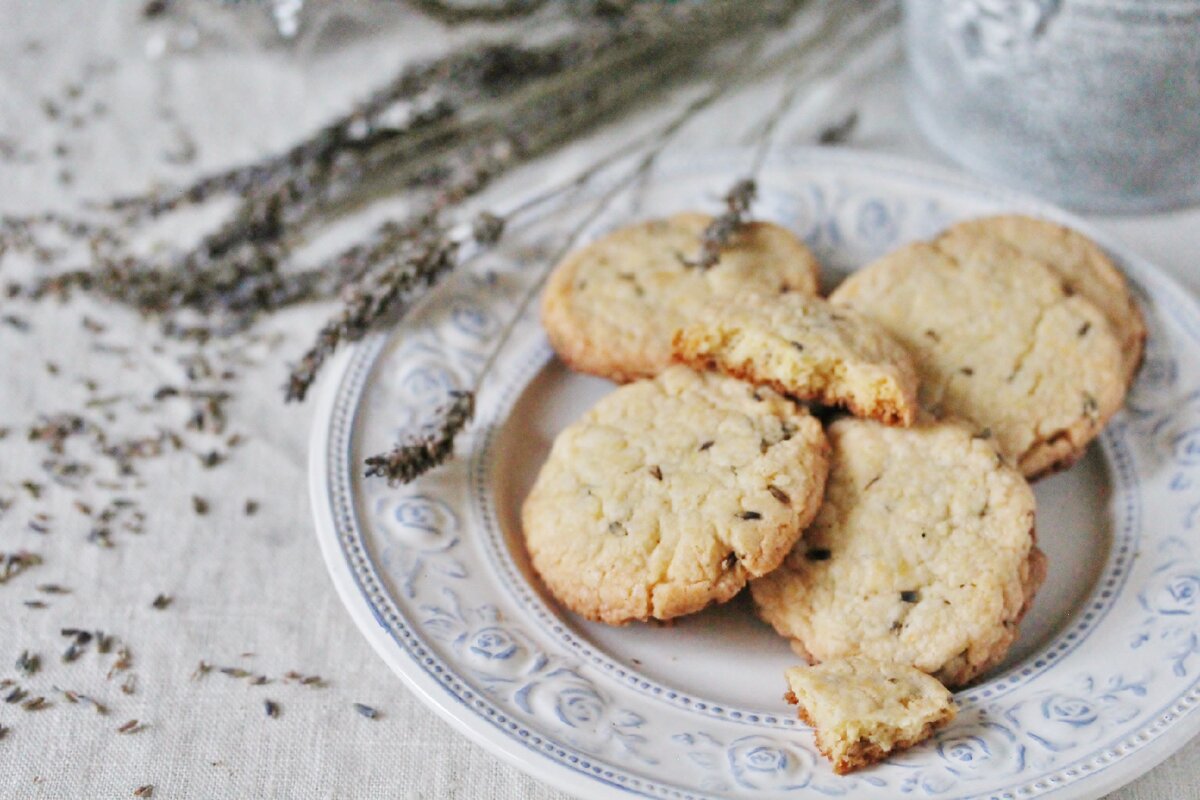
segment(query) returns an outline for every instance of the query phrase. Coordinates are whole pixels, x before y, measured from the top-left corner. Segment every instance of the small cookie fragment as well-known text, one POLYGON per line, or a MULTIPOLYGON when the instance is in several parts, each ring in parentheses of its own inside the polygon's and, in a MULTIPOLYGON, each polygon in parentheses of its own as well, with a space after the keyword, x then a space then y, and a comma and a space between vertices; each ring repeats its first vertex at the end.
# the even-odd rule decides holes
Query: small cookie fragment
POLYGON ((956 241, 970 242, 983 238, 994 238, 1043 263, 1060 275, 1068 292, 1077 292, 1103 312, 1119 342, 1123 358, 1126 386, 1131 383, 1141 361, 1147 332, 1142 314, 1131 293, 1126 278, 1101 248, 1087 237, 1069 228, 1049 221, 1021 215, 1001 215, 965 221, 949 227, 937 240, 946 249, 957 249, 956 241))
POLYGON ((836 773, 842 775, 875 763, 923 741, 956 717, 956 710, 951 693, 934 678, 910 666, 858 657, 850 657, 807 667, 795 667, 785 671, 789 689, 784 699, 798 706, 799 718, 814 729, 817 748, 831 762, 836 773))
POLYGON ((1104 314, 1080 293, 1070 293, 1055 270, 992 237, 957 237, 902 247, 850 276, 830 297, 834 304, 854 309, 876 321, 910 351, 919 374, 921 403, 936 415, 969 419, 994 438, 1001 453, 1018 465, 1031 478, 1073 464, 1124 401, 1126 367, 1121 348, 1104 314))
POLYGON ((542 299, 542 321, 549 340, 562 360, 571 368, 622 382, 656 375, 671 363, 671 337, 674 331, 692 321, 709 302, 748 288, 766 294, 786 292, 816 293, 819 266, 808 248, 789 230, 767 222, 752 222, 740 229, 722 249, 718 263, 709 269, 688 265, 713 217, 695 213, 681 213, 668 218, 623 227, 568 255, 552 272, 542 299))
POLYGON ((772 391, 712 373, 700 374, 676 365, 657 378, 625 385, 602 399, 593 409, 558 435, 521 512, 530 560, 553 595, 566 607, 590 619, 615 624, 652 618, 666 620, 730 599, 752 578, 777 567, 816 512, 824 487, 828 447, 819 422, 799 406, 772 391))
POLYGON ((698 369, 711 368, 759 385, 767 385, 787 395, 850 409, 854 415, 873 418, 888 424, 911 425, 918 411, 916 370, 907 351, 874 322, 851 310, 835 307, 821 298, 793 293, 768 297, 747 293, 714 305, 693 323, 676 332, 672 342, 675 359, 698 369))
POLYGON ((963 685, 1001 661, 1016 638, 1018 626, 1044 576, 1044 560, 1034 541, 1035 498, 1019 472, 1003 463, 992 444, 958 423, 921 420, 911 428, 888 427, 869 420, 842 418, 827 429, 832 451, 824 503, 801 540, 777 570, 750 583, 758 614, 793 643, 793 648, 811 663, 857 655, 914 666, 951 686, 963 685))

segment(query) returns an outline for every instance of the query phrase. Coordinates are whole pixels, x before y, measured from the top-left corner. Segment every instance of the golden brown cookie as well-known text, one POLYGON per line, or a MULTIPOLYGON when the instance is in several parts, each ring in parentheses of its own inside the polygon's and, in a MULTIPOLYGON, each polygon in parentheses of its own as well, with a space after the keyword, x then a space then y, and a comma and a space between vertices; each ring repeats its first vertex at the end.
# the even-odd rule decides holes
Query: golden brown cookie
POLYGON ((1018 625, 1044 572, 1044 561, 1034 542, 1035 501, 1031 488, 1017 471, 1003 463, 992 444, 958 423, 922 420, 909 429, 890 427, 868 420, 842 418, 827 430, 832 450, 825 497, 819 513, 780 568, 750 584, 760 616, 793 642, 795 650, 813 663, 854 655, 911 665, 954 687, 963 684, 1001 660, 1016 636, 1018 625))
POLYGON ((702 234, 713 218, 703 214, 683 213, 671 217, 621 228, 570 254, 552 272, 542 299, 542 321, 551 343, 561 358, 572 368, 621 382, 655 375, 670 363, 672 332, 692 321, 708 302, 749 288, 766 294, 795 291, 810 294, 817 292, 818 264, 798 237, 780 226, 763 222, 749 223, 722 249, 719 263, 707 269, 687 264, 699 251, 702 234))
POLYGON ((849 277, 831 296, 832 303, 856 310, 878 322, 910 351, 919 374, 921 403, 936 415, 966 418, 994 437, 1001 452, 1030 477, 1072 464, 1124 401, 1126 366, 1120 345, 1103 313, 1080 293, 1065 290, 1060 274, 993 237, 958 238, 913 244, 892 252, 849 277))
POLYGON ((828 447, 820 424, 801 407, 771 391, 712 373, 700 374, 676 365, 657 377, 629 384, 604 397, 591 411, 560 433, 523 507, 524 535, 532 563, 553 595, 566 607, 588 618, 613 624, 652 618, 666 620, 733 597, 749 579, 776 568, 816 512, 824 486, 828 447))

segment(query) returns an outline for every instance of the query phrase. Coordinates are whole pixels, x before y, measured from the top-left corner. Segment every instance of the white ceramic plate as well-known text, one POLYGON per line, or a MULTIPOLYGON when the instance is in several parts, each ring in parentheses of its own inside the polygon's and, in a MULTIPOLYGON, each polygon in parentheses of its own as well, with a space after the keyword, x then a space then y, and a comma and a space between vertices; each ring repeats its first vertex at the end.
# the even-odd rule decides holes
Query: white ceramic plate
MULTIPOLYGON (((452 388, 469 386, 548 255, 579 213, 575 202, 511 233, 507 244, 449 280, 392 332, 371 338, 342 356, 327 378, 311 448, 311 489, 320 543, 335 585, 365 636, 411 689, 468 736, 519 767, 578 796, 755 797, 1095 797, 1140 775, 1200 730, 1200 410, 1200 310, 1187 294, 1150 264, 1105 242, 1133 281, 1151 329, 1145 363, 1128 403, 1080 465, 1037 484, 1039 542, 1049 557, 1049 576, 1007 662, 958 696, 959 719, 922 747, 855 775, 838 778, 815 752, 810 735, 782 701, 783 669, 796 661, 785 642, 754 618, 744 597, 665 627, 609 628, 580 620, 557 607, 532 576, 521 542, 517 511, 555 434, 613 386, 569 373, 553 358, 531 306, 522 313, 481 393, 475 424, 459 439, 458 459, 401 489, 361 477, 363 457, 425 424, 452 388)), ((828 282, 907 240, 929 236, 953 220, 1007 210, 1048 216, 1087 231, 1087 225, 1051 207, 925 166, 853 153, 815 150, 788 153, 767 163, 755 214, 787 225, 807 240, 827 267, 828 282)), ((712 207, 749 161, 742 152, 685 157, 663 164, 638 197, 622 196, 591 228, 591 235, 634 218, 712 207)))

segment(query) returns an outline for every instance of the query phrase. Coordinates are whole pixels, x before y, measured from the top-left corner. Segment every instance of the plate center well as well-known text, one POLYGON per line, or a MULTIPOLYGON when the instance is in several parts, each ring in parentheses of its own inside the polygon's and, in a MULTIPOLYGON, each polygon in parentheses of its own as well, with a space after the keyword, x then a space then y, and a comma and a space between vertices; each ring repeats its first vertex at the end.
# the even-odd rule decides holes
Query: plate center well
MULTIPOLYGON (((747 591, 733 601, 678 620, 669 625, 635 624, 617 628, 587 621, 561 608, 541 585, 526 556, 520 524, 520 508, 557 434, 616 386, 606 381, 569 372, 558 360, 551 360, 525 388, 494 443, 491 468, 493 496, 504 542, 525 580, 545 602, 564 630, 614 662, 678 692, 725 705, 782 712, 783 670, 799 662, 786 642, 755 616, 747 591)), ((1038 503, 1038 543, 1049 559, 1048 577, 1021 628, 1020 638, 995 675, 1030 658, 1075 618, 1102 570, 1111 545, 1110 483, 1100 449, 1095 446, 1075 468, 1035 484, 1038 503)))

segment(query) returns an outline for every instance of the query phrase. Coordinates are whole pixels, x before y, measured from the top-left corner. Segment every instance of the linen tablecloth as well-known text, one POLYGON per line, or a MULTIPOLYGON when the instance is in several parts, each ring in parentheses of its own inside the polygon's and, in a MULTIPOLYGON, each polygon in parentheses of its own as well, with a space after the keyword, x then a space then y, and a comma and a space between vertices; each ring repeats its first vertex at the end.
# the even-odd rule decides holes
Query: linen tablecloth
MULTIPOLYGON (((51 517, 41 521, 23 481, 36 478, 44 449, 23 439, 39 415, 74 409, 95 393, 144 397, 183 378, 177 354, 154 352, 154 323, 90 299, 31 305, 0 299, 0 310, 20 323, 0 325, 0 426, 12 429, 0 446, 0 497, 14 500, 0 518, 0 551, 36 550, 44 563, 0 586, 0 678, 17 676, 12 666, 24 651, 40 655, 41 670, 22 682, 51 703, 41 711, 0 704, 0 798, 117 798, 150 784, 158 798, 549 798, 563 796, 491 756, 425 709, 371 651, 334 594, 312 533, 306 484, 306 452, 312 408, 281 403, 286 364, 300 353, 330 308, 298 307, 264 323, 236 378, 227 429, 246 438, 218 470, 185 453, 142 465, 143 532, 116 531, 111 549, 88 541, 89 524, 66 491, 38 501, 51 517), (117 638, 106 655, 91 641, 78 659, 63 663, 64 628, 103 631, 117 638), (56 687, 92 697, 109 707, 107 716, 68 700, 56 687), (122 644, 129 648, 130 667, 106 678, 122 644), (378 709, 376 720, 355 712, 354 702, 378 709), (272 679, 254 686, 238 670, 272 679), (53 584, 70 591, 52 595, 36 588, 53 584), (130 674, 136 677, 130 695, 120 690, 130 674)), ((139 2, 0 0, 0 213, 25 213, 135 191, 259 157, 287 145, 391 75, 403 62, 443 50, 465 35, 386 4, 387 25, 323 47, 253 46, 242 40, 198 47, 174 24, 142 20, 139 2)), ((784 121, 781 144, 809 144, 822 125, 859 110, 853 146, 939 161, 916 134, 901 100, 901 61, 894 35, 864 53, 855 74, 815 80, 804 103, 784 121)), ((1093 220, 1196 291, 1200 289, 1200 208, 1170 214, 1093 220)), ((1124 800, 1194 797, 1200 782, 1199 739, 1143 778, 1110 796, 1124 800)), ((686 134, 678 148, 731 144, 718 126, 686 134)), ((561 169, 587 158, 586 146, 555 157, 561 169)), ((620 125, 600 136, 619 139, 620 125)))

